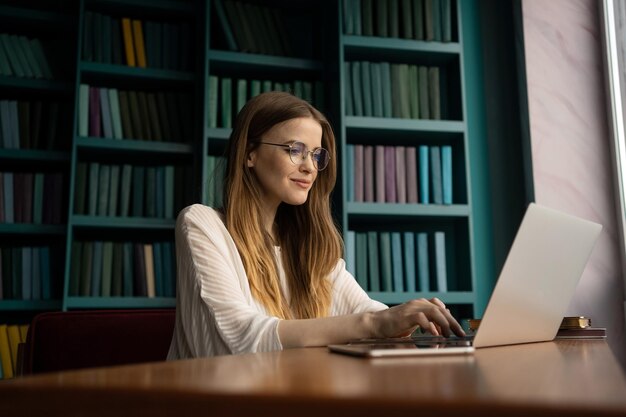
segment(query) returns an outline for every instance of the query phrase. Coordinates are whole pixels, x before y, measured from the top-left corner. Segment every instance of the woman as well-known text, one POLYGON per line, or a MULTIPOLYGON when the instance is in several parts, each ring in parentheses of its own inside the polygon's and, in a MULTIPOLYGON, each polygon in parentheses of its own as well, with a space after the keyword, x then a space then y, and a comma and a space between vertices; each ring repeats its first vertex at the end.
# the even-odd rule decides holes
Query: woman
POLYGON ((224 206, 221 211, 197 204, 186 208, 179 214, 176 227, 177 277, 178 283, 176 324, 168 359, 172 359, 275 350, 292 347, 319 346, 362 338, 380 338, 408 335, 419 326, 435 334, 463 334, 461 327, 439 300, 415 300, 390 308, 369 298, 346 270, 342 256, 342 242, 330 213, 330 194, 335 184, 337 165, 334 134, 326 118, 310 104, 288 93, 272 92, 262 94, 250 100, 238 115, 228 145, 223 200, 224 206))

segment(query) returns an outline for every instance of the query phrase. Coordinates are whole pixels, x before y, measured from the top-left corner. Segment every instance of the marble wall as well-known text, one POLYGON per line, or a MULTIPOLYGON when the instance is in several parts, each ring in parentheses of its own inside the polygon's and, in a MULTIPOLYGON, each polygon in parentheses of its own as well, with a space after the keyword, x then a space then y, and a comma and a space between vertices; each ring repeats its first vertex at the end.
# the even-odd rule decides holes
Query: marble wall
POLYGON ((614 199, 608 122, 604 83, 600 10, 598 0, 522 0, 522 13, 528 95, 530 135, 535 202, 601 223, 604 228, 568 310, 568 315, 583 315, 591 317, 595 326, 607 327, 609 345, 622 364, 626 368, 626 339, 624 323, 624 285, 620 263, 616 213, 614 199))

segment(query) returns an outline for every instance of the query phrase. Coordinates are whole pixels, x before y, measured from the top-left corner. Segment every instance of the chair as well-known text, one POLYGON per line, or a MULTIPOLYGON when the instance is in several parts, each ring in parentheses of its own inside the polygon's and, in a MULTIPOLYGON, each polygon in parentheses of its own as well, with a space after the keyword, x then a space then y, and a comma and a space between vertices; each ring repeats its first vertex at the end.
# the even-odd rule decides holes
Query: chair
POLYGON ((162 361, 166 359, 173 332, 175 317, 175 309, 160 309, 156 310, 103 310, 56 312, 46 312, 35 316, 29 328, 23 352, 22 374, 33 374, 83 368, 108 366, 155 361, 162 361))

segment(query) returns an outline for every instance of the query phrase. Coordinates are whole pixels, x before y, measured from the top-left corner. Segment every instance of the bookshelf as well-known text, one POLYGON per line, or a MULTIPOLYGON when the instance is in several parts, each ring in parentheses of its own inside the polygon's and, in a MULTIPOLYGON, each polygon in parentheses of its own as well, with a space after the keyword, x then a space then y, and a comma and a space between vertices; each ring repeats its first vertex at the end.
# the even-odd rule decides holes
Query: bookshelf
MULTIPOLYGON (((55 224, 0 222, 0 248, 49 245, 51 298, 39 300, 5 296, 0 301, 1 314, 26 322, 36 311, 49 310, 174 307, 176 299, 164 288, 148 295, 147 288, 134 288, 135 265, 123 263, 141 244, 153 260, 172 248, 177 210, 193 202, 219 203, 220 161, 238 107, 255 93, 267 89, 288 89, 308 99, 328 115, 337 135, 340 160, 338 183, 333 198, 333 210, 346 240, 347 265, 356 268, 356 234, 374 232, 370 237, 402 251, 402 287, 391 286, 366 288, 373 298, 392 305, 418 297, 439 297, 451 305, 459 318, 481 315, 491 289, 478 277, 494 276, 490 266, 490 220, 483 215, 489 200, 482 86, 478 6, 474 0, 379 1, 387 7, 398 6, 398 19, 405 4, 449 4, 449 40, 404 39, 404 23, 398 21, 398 36, 378 36, 376 19, 371 35, 356 34, 353 15, 351 32, 344 27, 346 12, 353 13, 355 5, 377 7, 378 2, 363 0, 308 2, 271 1, 243 3, 244 17, 276 14, 278 32, 259 37, 261 44, 251 44, 238 20, 227 14, 234 0, 181 1, 153 0, 65 0, 52 3, 30 0, 0 7, 0 32, 41 39, 55 77, 48 79, 0 74, 0 101, 44 103, 40 118, 47 127, 47 113, 58 114, 53 147, 44 137, 35 148, 0 146, 0 172, 61 173, 60 218, 55 224), (419 194, 417 201, 396 202, 354 197, 354 147, 371 147, 372 164, 368 169, 376 182, 376 146, 387 146, 403 155, 412 147, 418 157, 421 146, 428 151, 448 147, 450 158, 452 200, 444 204, 424 203, 419 194), (407 67, 439 69, 438 119, 422 116, 398 117, 391 102, 391 115, 374 115, 375 101, 369 114, 354 112, 354 97, 346 93, 352 82, 345 69, 363 63, 390 64, 389 89, 393 89, 393 78, 407 67), (418 257, 418 233, 425 233, 429 251, 434 253, 436 232, 441 232, 447 290, 436 287, 436 257, 430 257, 430 287, 420 288, 417 261, 413 278, 408 277, 405 251, 418 257), (93 245, 101 246, 100 263, 111 263, 123 281, 100 284, 99 290, 84 287, 94 268, 82 263, 86 249, 94 258, 93 245), (141 24, 146 65, 135 55, 135 66, 128 65, 123 26, 127 18, 132 35, 135 21, 141 24), (115 123, 112 102, 125 107, 129 120, 115 123), (406 248, 404 232, 413 232, 413 252, 406 248), (122 184, 125 169, 129 191, 124 197, 122 184), (289 40, 287 45, 275 43, 282 36, 289 40), (46 110, 49 103, 56 103, 57 110, 46 110), (109 192, 103 192, 100 184, 109 184, 109 192), (117 186, 112 186, 111 176, 117 176, 117 186), (110 115, 103 112, 107 99, 110 115), (118 190, 112 203, 112 189, 118 190)), ((173 267, 162 262, 151 271, 164 283, 174 279, 173 267)), ((393 268, 395 250, 387 250, 386 268, 393 268)), ((261 22, 252 22, 259 32, 265 33, 261 22)))

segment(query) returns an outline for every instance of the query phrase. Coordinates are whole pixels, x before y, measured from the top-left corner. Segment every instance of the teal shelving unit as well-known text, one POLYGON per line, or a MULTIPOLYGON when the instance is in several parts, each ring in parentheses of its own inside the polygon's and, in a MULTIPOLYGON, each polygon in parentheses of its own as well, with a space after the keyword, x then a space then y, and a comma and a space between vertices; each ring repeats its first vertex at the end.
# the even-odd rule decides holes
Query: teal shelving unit
POLYGON ((57 99, 62 105, 64 138, 58 149, 0 149, 0 167, 38 167, 65 172, 62 225, 0 224, 0 240, 15 239, 20 245, 43 240, 59 248, 57 291, 54 300, 0 300, 0 313, 76 309, 173 307, 175 297, 77 295, 71 288, 76 243, 88 241, 134 242, 173 241, 175 218, 141 216, 97 215, 76 212, 79 164, 162 166, 186 167, 187 177, 178 177, 175 186, 184 188, 182 203, 213 202, 209 189, 218 171, 208 160, 222 155, 232 129, 222 124, 222 84, 212 85, 212 77, 232 80, 231 118, 238 112, 236 82, 245 79, 249 96, 252 81, 270 82, 272 87, 283 84, 293 89, 296 81, 310 83, 315 104, 329 117, 336 131, 340 170, 332 208, 345 237, 349 231, 383 231, 445 232, 449 291, 369 291, 370 296, 390 305, 421 297, 437 297, 452 305, 459 317, 480 316, 493 286, 491 227, 489 216, 489 188, 484 99, 482 90, 478 3, 474 0, 451 0, 453 41, 442 42, 344 34, 342 1, 302 2, 269 1, 262 5, 278 8, 284 16, 287 36, 296 46, 288 56, 228 49, 212 0, 165 1, 133 0, 77 0, 61 11, 38 2, 22 7, 0 6, 0 22, 17 22, 0 30, 33 35, 50 34, 64 46, 52 43, 50 53, 62 56, 57 78, 50 80, 19 78, 0 75, 1 99, 57 99), (454 200, 450 205, 359 202, 348 199, 349 182, 354 176, 346 164, 349 144, 407 146, 451 146, 454 160, 454 200), (354 61, 401 63, 444 67, 449 80, 441 95, 446 114, 439 120, 348 115, 346 105, 344 63, 354 61), (133 138, 115 139, 79 134, 80 85, 150 93, 169 92, 186 94, 189 123, 184 141, 167 138, 158 142, 133 138), (83 55, 88 13, 168 24, 188 24, 191 36, 188 46, 192 64, 186 69, 144 68, 85 59, 83 55), (212 112, 217 114, 217 123, 210 121, 212 112))

